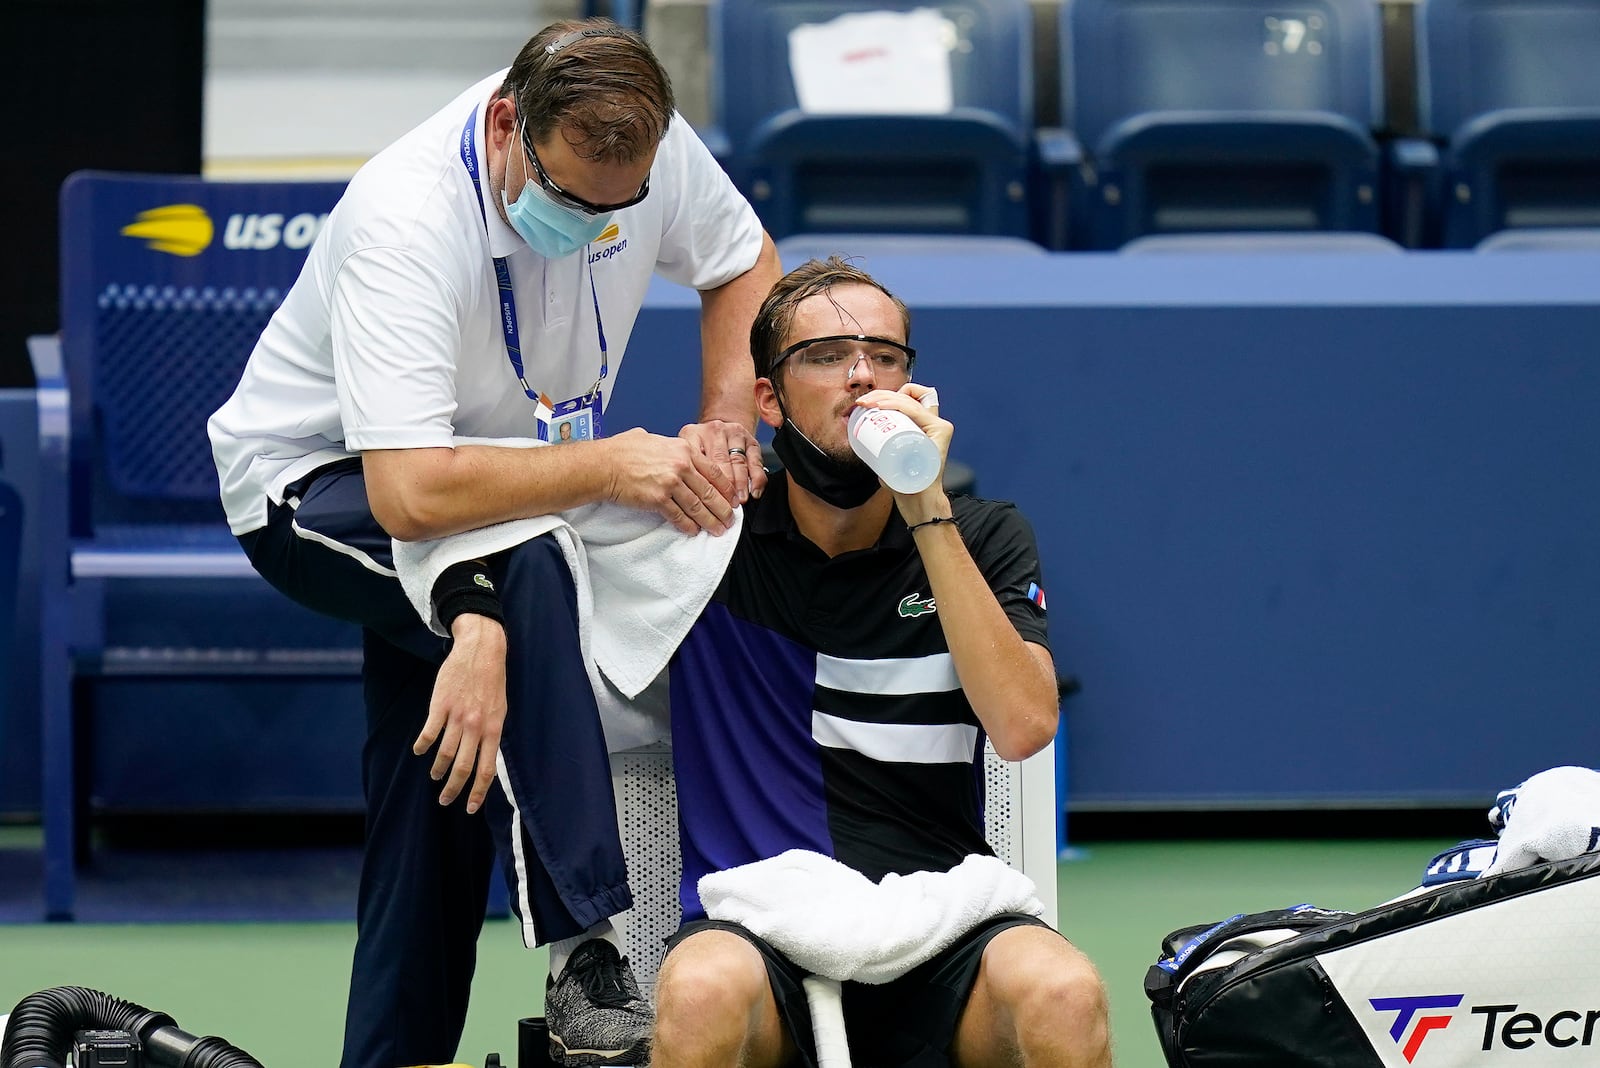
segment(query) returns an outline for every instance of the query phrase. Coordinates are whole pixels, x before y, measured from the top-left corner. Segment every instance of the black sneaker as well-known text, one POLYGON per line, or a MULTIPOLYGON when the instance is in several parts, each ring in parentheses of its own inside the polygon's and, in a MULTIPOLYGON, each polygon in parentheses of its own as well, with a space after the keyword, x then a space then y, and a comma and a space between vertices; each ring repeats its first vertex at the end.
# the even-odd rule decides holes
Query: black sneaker
POLYGON ((640 1065, 648 1060, 653 1013, 642 995, 627 961, 608 940, 599 937, 579 944, 558 979, 547 981, 544 1012, 549 1031, 551 1060, 566 1067, 640 1065))

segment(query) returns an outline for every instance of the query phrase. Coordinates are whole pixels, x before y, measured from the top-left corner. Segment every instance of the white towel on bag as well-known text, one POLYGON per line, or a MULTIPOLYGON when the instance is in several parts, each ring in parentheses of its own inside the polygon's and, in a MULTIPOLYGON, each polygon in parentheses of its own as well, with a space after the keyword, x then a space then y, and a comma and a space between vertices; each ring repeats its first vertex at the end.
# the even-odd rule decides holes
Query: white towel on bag
MULTIPOLYGON (((556 538, 571 569, 576 590, 580 642, 609 748, 613 752, 668 739, 664 701, 646 689, 657 679, 716 589, 737 544, 743 513, 736 508, 732 530, 715 537, 704 531, 689 537, 655 514, 602 501, 557 514, 506 522, 426 542, 393 542, 394 563, 403 588, 412 605, 435 633, 445 634, 432 607, 431 594, 438 577, 448 566, 509 549, 547 533, 556 538)), ((461 438, 456 445, 489 444, 504 447, 550 447, 547 443, 526 439, 485 440, 461 438)))
POLYGON ((1501 829, 1494 861, 1482 872, 1482 878, 1529 866, 1539 861, 1568 860, 1600 848, 1600 772, 1585 767, 1563 766, 1540 772, 1510 791, 1501 791, 1489 815, 1492 823, 1501 829))
POLYGON ((811 851, 795 849, 771 858, 703 876, 696 887, 709 918, 741 924, 809 972, 830 979, 877 984, 887 983, 938 954, 983 921, 1004 913, 1022 913, 1039 918, 1044 910, 1032 881, 994 856, 972 855, 948 871, 887 875, 879 884, 836 860, 811 851))

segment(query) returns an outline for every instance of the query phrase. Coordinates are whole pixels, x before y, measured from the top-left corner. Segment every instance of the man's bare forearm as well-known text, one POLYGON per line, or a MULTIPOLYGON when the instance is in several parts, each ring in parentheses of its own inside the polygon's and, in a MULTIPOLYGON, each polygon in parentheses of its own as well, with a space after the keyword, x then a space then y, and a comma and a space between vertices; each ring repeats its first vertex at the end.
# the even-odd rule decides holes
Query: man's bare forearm
POLYGON ((738 423, 752 431, 755 426, 754 388, 755 374, 749 351, 749 331, 758 309, 782 273, 774 244, 763 234, 762 250, 752 268, 723 286, 701 292, 702 381, 700 422, 719 420, 738 423))
POLYGON ((515 448, 477 445, 448 448, 373 451, 362 454, 370 503, 374 516, 392 536, 408 542, 436 538, 511 520, 558 512, 611 496, 613 465, 609 440, 539 448, 515 448))

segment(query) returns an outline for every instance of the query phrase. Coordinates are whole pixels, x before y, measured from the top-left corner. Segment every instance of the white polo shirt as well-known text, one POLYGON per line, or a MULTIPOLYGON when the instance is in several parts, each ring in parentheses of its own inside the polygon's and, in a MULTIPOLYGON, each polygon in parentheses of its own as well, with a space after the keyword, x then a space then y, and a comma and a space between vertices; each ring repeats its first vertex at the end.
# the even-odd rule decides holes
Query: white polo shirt
POLYGON ((753 267, 763 241, 760 221, 680 114, 671 124, 651 169, 649 196, 614 214, 608 233, 579 253, 554 261, 535 254, 493 207, 483 148, 488 101, 504 79, 504 70, 476 85, 361 167, 318 235, 299 278, 260 337, 234 394, 207 423, 230 529, 238 535, 265 525, 268 500, 281 501, 285 487, 319 466, 368 450, 449 446, 456 437, 535 437, 535 402, 525 394, 508 357, 492 258, 507 257, 513 284, 525 376, 530 387, 557 401, 587 394, 601 371, 601 354, 595 309, 597 301, 609 355, 603 398, 615 390, 629 337, 653 272, 693 289, 713 289, 753 267), (486 213, 460 155, 461 136, 475 105, 478 110, 474 140, 486 213))

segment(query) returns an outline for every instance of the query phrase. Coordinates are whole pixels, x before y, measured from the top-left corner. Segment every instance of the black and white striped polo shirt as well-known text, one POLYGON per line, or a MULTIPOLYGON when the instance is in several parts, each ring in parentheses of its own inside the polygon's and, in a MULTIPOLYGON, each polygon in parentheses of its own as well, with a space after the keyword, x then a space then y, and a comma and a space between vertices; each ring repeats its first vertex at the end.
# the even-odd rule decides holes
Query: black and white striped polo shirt
MULTIPOLYGON (((876 880, 889 873, 947 869, 971 853, 988 853, 982 826, 982 730, 959 685, 920 555, 896 510, 876 547, 830 558, 797 531, 788 508, 786 479, 780 474, 747 510, 740 541, 719 590, 672 662, 672 729, 684 866, 681 894, 685 921, 704 915, 694 888, 701 875, 803 847, 834 857, 876 880)), ((1022 638, 1048 647, 1042 602, 1037 547, 1028 522, 1010 504, 957 496, 951 499, 962 538, 1022 638)))

